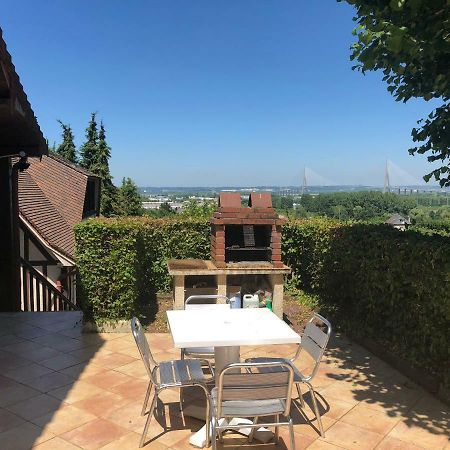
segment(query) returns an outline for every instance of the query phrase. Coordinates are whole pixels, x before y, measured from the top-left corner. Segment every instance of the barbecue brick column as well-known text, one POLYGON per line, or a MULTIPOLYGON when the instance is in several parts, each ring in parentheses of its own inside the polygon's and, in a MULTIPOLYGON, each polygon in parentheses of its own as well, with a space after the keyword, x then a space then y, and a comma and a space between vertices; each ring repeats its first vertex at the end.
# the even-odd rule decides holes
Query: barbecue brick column
MULTIPOLYGON (((220 223, 215 223, 211 225, 212 230, 211 241, 211 260, 215 263, 217 267, 225 267, 225 228, 223 224, 220 223)), ((219 222, 219 220, 214 221, 219 222)))
POLYGON ((282 259, 281 244, 281 225, 277 224, 277 225, 273 224, 272 227, 271 236, 272 262, 273 266, 278 268, 283 267, 282 259))

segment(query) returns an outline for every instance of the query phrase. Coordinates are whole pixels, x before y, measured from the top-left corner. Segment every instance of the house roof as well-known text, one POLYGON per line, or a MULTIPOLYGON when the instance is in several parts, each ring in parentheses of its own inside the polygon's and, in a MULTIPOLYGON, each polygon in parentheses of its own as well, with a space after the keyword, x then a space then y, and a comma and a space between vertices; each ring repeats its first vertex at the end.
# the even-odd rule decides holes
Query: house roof
POLYGON ((40 156, 48 153, 48 148, 35 116, 16 71, 2 35, 2 31, 0 27, 0 134, 1 138, 0 147, 0 156, 9 156, 18 155, 20 151, 24 151, 28 156, 40 156))
POLYGON ((73 229, 45 195, 28 171, 19 172, 19 210, 21 215, 43 239, 49 246, 72 258, 74 254, 74 234, 73 229))
POLYGON ((411 223, 409 217, 405 218, 405 217, 397 213, 395 213, 388 219, 387 219, 385 223, 391 225, 408 225, 411 223))
POLYGON ((44 156, 41 160, 30 160, 30 166, 25 172, 19 172, 19 210, 22 216, 36 231, 49 246, 73 259, 75 245, 73 227, 82 220, 88 178, 98 178, 88 171, 65 160, 55 155, 44 156))

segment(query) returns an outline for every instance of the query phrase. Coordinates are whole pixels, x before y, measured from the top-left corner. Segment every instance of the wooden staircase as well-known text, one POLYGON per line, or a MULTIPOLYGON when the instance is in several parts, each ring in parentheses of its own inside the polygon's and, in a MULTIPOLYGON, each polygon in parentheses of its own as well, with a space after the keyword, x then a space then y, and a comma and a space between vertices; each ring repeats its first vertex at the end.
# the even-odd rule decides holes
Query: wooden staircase
POLYGON ((21 286, 21 311, 41 312, 58 311, 80 310, 80 307, 59 290, 44 276, 25 260, 21 258, 20 270, 21 286))

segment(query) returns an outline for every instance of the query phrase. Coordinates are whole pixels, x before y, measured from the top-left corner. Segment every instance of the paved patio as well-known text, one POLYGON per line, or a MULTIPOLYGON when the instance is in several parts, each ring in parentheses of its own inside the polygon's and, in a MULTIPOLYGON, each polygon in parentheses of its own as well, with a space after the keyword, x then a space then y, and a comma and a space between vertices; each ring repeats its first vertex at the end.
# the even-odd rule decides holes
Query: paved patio
MULTIPOLYGON (((81 334, 81 315, 73 312, 0 314, 0 450, 19 450, 33 448, 38 450, 103 449, 136 449, 145 419, 139 415, 146 388, 146 375, 131 334, 81 334)), ((307 408, 304 414, 293 405, 297 449, 450 449, 448 430, 449 409, 395 370, 362 348, 339 336, 334 336, 315 383, 319 395, 326 437, 319 438, 313 413, 307 408)), ((191 434, 203 425, 201 421, 182 417, 178 408, 177 391, 167 390, 161 398, 166 402, 165 417, 154 420, 150 428, 147 449, 192 449, 188 442, 191 434)), ((161 360, 179 357, 179 350, 173 349, 170 334, 153 334, 147 336, 156 358, 161 360)), ((272 354, 289 356, 295 347, 288 345, 263 347, 242 347, 242 357, 272 354)), ((246 448, 271 449, 287 449, 289 440, 287 430, 282 430, 279 444, 252 445, 246 448)), ((223 448, 231 449, 246 441, 237 435, 228 434, 223 448)), ((300 369, 307 367, 312 361, 301 361, 300 369)))

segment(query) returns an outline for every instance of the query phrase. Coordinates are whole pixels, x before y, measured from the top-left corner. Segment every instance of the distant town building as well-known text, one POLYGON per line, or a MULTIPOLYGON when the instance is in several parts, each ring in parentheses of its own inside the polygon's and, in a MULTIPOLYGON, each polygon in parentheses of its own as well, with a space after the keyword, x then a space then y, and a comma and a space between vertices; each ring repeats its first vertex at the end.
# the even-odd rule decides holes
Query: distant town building
POLYGON ((163 201, 143 201, 142 204, 143 208, 147 210, 158 210, 161 206, 162 204, 167 203, 168 203, 172 210, 176 211, 177 212, 181 212, 183 208, 183 203, 179 202, 163 201))
POLYGON ((385 223, 401 231, 405 231, 411 223, 410 219, 409 217, 405 217, 401 215, 396 213, 391 216, 385 223))

